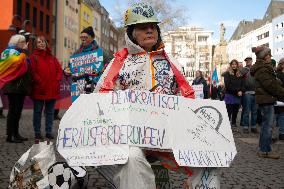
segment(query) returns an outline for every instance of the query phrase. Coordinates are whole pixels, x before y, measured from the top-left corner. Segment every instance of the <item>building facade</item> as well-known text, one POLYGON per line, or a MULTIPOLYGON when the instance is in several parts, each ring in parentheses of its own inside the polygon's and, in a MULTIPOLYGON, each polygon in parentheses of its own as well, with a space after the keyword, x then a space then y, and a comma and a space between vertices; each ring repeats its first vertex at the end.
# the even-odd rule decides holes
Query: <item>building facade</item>
POLYGON ((70 57, 79 47, 80 46, 80 42, 79 38, 80 34, 80 1, 76 0, 58 0, 57 3, 57 13, 56 20, 57 18, 56 43, 56 56, 61 63, 62 67, 66 67, 68 65, 70 57))
POLYGON ((273 57, 277 62, 282 58, 284 58, 284 14, 281 15, 277 17, 272 20, 272 31, 273 37, 272 35, 273 42, 273 46, 274 50, 273 57))
POLYGON ((80 31, 81 31, 89 26, 93 26, 94 20, 94 16, 92 7, 91 7, 83 1, 82 0, 80 7, 80 31))
MULTIPOLYGON (((0 11, 1 22, 0 23, 0 51, 3 51, 7 44, 11 36, 12 35, 18 33, 19 30, 24 30, 32 34, 32 37, 41 35, 45 37, 51 46, 55 45, 52 40, 52 33, 53 29, 52 24, 54 20, 53 17, 53 7, 54 0, 41 0, 37 1, 27 0, 11 0, 7 1, 1 1, 1 7, 4 7, 0 11)), ((29 50, 32 50, 32 43, 29 44, 29 50)))
POLYGON ((195 77, 195 72, 198 70, 202 71, 206 79, 210 74, 211 69, 212 65, 212 39, 213 31, 206 31, 201 28, 191 27, 181 27, 174 31, 167 31, 163 37, 163 40, 165 44, 165 48, 166 52, 174 57, 179 63, 183 67, 183 71, 188 81, 192 82, 195 77))

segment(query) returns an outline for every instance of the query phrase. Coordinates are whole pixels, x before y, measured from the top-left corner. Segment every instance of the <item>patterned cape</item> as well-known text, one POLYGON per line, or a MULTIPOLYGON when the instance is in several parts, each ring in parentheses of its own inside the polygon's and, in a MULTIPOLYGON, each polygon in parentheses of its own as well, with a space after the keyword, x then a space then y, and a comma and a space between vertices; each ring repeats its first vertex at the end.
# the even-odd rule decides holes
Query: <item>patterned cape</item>
POLYGON ((22 75, 27 72, 28 68, 27 59, 26 55, 23 53, 21 53, 17 50, 13 48, 7 48, 1 53, 0 66, 0 89, 2 89, 6 84, 22 75))

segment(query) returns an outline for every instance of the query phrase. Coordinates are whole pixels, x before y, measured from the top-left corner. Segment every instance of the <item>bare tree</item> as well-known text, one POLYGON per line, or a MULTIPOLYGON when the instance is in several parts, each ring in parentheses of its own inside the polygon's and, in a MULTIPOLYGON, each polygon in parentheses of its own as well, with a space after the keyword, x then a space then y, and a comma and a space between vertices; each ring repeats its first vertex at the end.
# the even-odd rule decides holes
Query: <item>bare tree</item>
MULTIPOLYGON (((186 11, 184 7, 182 5, 175 3, 178 1, 174 0, 128 0, 128 6, 138 2, 143 2, 148 4, 152 6, 155 10, 157 14, 157 16, 160 22, 160 26, 161 30, 166 31, 173 29, 186 24, 189 18, 185 15, 186 11)), ((118 25, 123 27, 123 18, 125 11, 125 7, 120 6, 122 5, 121 0, 115 0, 117 1, 117 5, 115 8, 116 13, 116 18, 113 18, 116 23, 118 23, 118 25)))

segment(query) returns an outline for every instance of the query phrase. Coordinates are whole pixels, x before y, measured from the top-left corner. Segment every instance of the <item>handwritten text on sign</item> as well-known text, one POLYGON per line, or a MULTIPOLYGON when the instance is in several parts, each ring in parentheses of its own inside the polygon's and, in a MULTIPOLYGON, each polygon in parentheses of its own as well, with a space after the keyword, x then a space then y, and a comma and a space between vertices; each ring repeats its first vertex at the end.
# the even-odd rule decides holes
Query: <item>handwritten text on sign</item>
POLYGON ((126 91, 114 91, 110 93, 82 95, 77 99, 67 111, 61 121, 57 141, 57 147, 60 154, 68 160, 73 165, 93 165, 118 164, 123 162, 114 161, 121 157, 124 161, 128 156, 127 151, 122 149, 123 147, 134 146, 146 148, 165 149, 173 151, 175 158, 179 165, 199 167, 228 167, 236 154, 235 146, 227 115, 224 102, 207 100, 194 100, 176 96, 158 94, 145 91, 124 90, 126 91), (89 153, 96 151, 95 155, 89 153))

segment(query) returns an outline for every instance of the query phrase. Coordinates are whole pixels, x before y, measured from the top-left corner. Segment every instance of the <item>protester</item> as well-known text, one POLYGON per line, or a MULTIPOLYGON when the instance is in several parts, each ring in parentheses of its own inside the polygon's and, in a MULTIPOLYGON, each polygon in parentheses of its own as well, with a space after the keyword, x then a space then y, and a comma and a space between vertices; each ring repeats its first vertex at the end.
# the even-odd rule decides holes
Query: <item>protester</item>
MULTIPOLYGON (((127 50, 126 48, 115 54, 115 58, 106 69, 99 81, 95 90, 95 92, 106 92, 112 90, 123 90, 130 89, 151 91, 164 94, 176 95, 180 92, 184 95, 188 97, 194 98, 194 92, 185 79, 173 63, 173 60, 169 59, 164 49, 164 45, 161 38, 161 33, 158 24, 159 23, 152 7, 142 3, 134 5, 126 11, 125 17, 125 22, 126 32, 125 37, 127 50), (186 92, 182 90, 179 89, 186 89, 186 92)), ((155 181, 155 177, 150 165, 145 157, 145 151, 138 147, 131 146, 129 149, 129 155, 128 162, 124 165, 117 165, 118 170, 114 177, 114 182, 117 188, 122 189, 130 188, 137 189, 147 188, 152 189, 156 188, 155 181)))
POLYGON ((31 66, 33 82, 32 89, 32 98, 34 102, 33 124, 35 135, 35 140, 42 140, 43 138, 41 134, 41 116, 43 108, 45 109, 45 130, 46 138, 50 139, 54 139, 52 132, 53 123, 54 115, 54 107, 56 100, 60 95, 60 83, 62 76, 62 70, 60 64, 57 59, 53 56, 46 40, 43 36, 40 36, 35 39, 34 43, 35 49, 31 57, 31 66))
POLYGON ((225 101, 229 119, 231 122, 232 127, 237 127, 236 120, 241 100, 241 96, 243 95, 244 88, 244 84, 242 76, 240 70, 238 62, 235 58, 230 63, 230 65, 227 71, 222 74, 223 77, 224 75, 225 90, 225 94, 224 101, 225 101))
POLYGON ((217 88, 218 90, 218 94, 217 95, 219 100, 222 101, 224 100, 225 94, 225 87, 223 83, 219 82, 219 84, 217 88))
POLYGON ((199 70, 196 71, 196 76, 192 83, 192 85, 203 85, 203 91, 204 99, 208 99, 208 86, 206 80, 204 78, 203 73, 199 70))
POLYGON ((257 119, 257 105, 255 101, 255 82, 254 78, 250 75, 250 69, 252 66, 252 59, 251 57, 247 57, 244 61, 245 61, 246 65, 242 70, 241 68, 241 72, 244 78, 244 94, 242 100, 243 98, 243 107, 242 111, 243 115, 243 123, 242 121, 243 127, 243 132, 245 133, 249 133, 249 124, 251 127, 251 132, 253 133, 257 133, 257 127, 256 129, 257 119), (249 123, 249 118, 251 118, 251 120, 249 123))
MULTIPOLYGON (((277 125, 279 128, 279 140, 284 140, 284 107, 283 105, 281 106, 275 106, 275 112, 277 115, 277 125)), ((282 87, 284 87, 284 58, 281 58, 277 66, 277 78, 281 80, 282 84, 282 87)))
POLYGON ((23 137, 19 134, 19 123, 23 107, 25 96, 30 94, 31 80, 29 70, 29 61, 25 53, 28 47, 28 43, 23 35, 16 34, 11 37, 9 41, 8 46, 1 54, 0 69, 0 90, 4 85, 3 92, 8 95, 9 107, 7 118, 7 137, 6 141, 12 143, 21 143, 28 140, 27 138, 23 137))
POLYGON ((276 75, 272 66, 271 61, 271 49, 263 45, 264 46, 253 47, 251 52, 254 52, 256 56, 256 62, 251 69, 251 73, 254 77, 256 81, 256 101, 260 108, 262 116, 262 123, 259 144, 259 149, 258 153, 257 153, 259 157, 277 159, 281 156, 276 152, 272 151, 271 143, 272 141, 272 129, 274 113, 274 104, 277 100, 284 101, 284 89, 281 85, 281 83, 277 80, 276 75))

